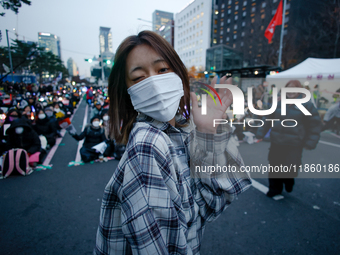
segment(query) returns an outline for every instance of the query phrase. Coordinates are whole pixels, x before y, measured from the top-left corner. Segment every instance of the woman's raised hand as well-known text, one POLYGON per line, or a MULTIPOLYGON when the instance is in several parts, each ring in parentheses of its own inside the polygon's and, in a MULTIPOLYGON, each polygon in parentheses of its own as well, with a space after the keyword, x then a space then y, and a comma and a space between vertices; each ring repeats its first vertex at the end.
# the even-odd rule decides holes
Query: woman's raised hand
MULTIPOLYGON (((215 134, 218 126, 218 124, 214 125, 214 119, 226 119, 227 115, 226 116, 226 111, 233 101, 232 92, 228 89, 222 89, 220 88, 218 92, 221 99, 221 103, 218 99, 214 101, 211 97, 207 95, 207 108, 206 106, 207 111, 206 115, 202 115, 201 110, 198 106, 197 95, 193 92, 190 93, 192 104, 192 111, 194 122, 198 130, 199 131, 205 133, 210 133, 215 134)), ((231 77, 227 79, 225 76, 220 79, 220 84, 232 84, 232 79, 231 77)), ((212 81, 210 87, 214 88, 217 81, 217 76, 215 76, 212 81)), ((211 91, 213 96, 215 94, 211 91)))

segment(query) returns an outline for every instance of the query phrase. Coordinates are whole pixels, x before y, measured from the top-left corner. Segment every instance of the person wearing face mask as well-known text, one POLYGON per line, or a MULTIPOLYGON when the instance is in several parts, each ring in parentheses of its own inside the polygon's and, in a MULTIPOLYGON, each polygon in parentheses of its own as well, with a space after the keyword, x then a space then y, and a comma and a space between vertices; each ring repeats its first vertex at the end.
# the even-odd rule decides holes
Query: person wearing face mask
POLYGON ((85 139, 84 142, 83 146, 80 150, 80 153, 82 161, 86 163, 97 159, 100 155, 100 153, 96 152, 97 151, 91 147, 95 146, 106 141, 105 131, 103 127, 101 126, 100 125, 100 116, 95 116, 91 119, 90 123, 92 124, 86 126, 82 132, 81 134, 71 133, 72 137, 76 139, 78 141, 85 139))
POLYGON ((32 126, 28 124, 26 120, 22 118, 18 118, 12 122, 10 127, 7 129, 6 134, 8 136, 7 141, 7 150, 8 150, 16 148, 20 148, 26 150, 29 155, 36 154, 34 153, 40 152, 41 146, 40 140, 38 134, 33 130, 32 126))
MULTIPOLYGON (((222 173, 209 175, 199 172, 190 172, 197 166, 211 166, 218 162, 224 166, 233 166, 238 169, 244 164, 236 146, 228 142, 232 131, 228 125, 213 125, 213 119, 221 119, 226 117, 225 112, 232 102, 231 93, 225 89, 219 91, 219 104, 214 104, 213 99, 207 98, 208 115, 202 115, 195 93, 190 94, 189 79, 186 67, 171 45, 162 36, 150 31, 143 31, 136 35, 126 38, 118 47, 109 80, 109 89, 110 105, 109 109, 110 135, 118 143, 126 145, 126 150, 105 189, 102 204, 94 254, 199 254, 203 234, 206 223, 214 221, 227 207, 235 197, 250 186, 251 181, 247 173, 238 172, 233 175, 222 173), (190 114, 190 97, 192 101, 192 109, 190 114)), ((220 83, 230 83, 231 79, 222 76, 220 83)), ((211 86, 215 86, 218 77, 214 77, 211 86)))
POLYGON ((56 103, 53 103, 54 114, 57 119, 61 119, 65 117, 66 115, 65 116, 65 111, 62 109, 61 108, 59 102, 54 102, 56 103))
POLYGON ((51 147, 54 146, 54 145, 56 141, 56 132, 54 123, 50 121, 46 114, 44 110, 40 110, 38 113, 38 117, 34 126, 34 130, 36 131, 38 135, 41 135, 45 137, 49 146, 51 147))
POLYGON ((102 115, 103 110, 104 110, 100 101, 98 101, 100 100, 96 101, 95 105, 91 112, 91 118, 97 115, 102 115))
MULTIPOLYGON (((298 124, 294 127, 283 127, 280 121, 275 121, 273 127, 270 121, 264 121, 265 124, 257 130, 256 137, 258 139, 263 139, 271 127, 270 138, 271 143, 268 156, 268 161, 271 166, 285 166, 296 165, 296 170, 302 163, 302 155, 303 149, 311 150, 316 148, 319 140, 322 125, 318 112, 310 100, 302 105, 311 113, 311 116, 306 116, 293 104, 288 104, 286 110, 286 116, 281 116, 281 101, 279 100, 275 111, 270 115, 262 119, 276 119, 280 120, 285 119, 294 119, 298 124)), ((297 173, 274 173, 270 172, 268 176, 269 178, 269 190, 266 196, 271 197, 281 194, 284 185, 286 192, 292 192, 297 173)), ((301 84, 298 80, 292 80, 287 83, 285 87, 303 88, 301 84)), ((287 93, 287 99, 302 98, 306 95, 299 93, 287 93)), ((294 125, 293 122, 286 121, 286 125, 294 125)))

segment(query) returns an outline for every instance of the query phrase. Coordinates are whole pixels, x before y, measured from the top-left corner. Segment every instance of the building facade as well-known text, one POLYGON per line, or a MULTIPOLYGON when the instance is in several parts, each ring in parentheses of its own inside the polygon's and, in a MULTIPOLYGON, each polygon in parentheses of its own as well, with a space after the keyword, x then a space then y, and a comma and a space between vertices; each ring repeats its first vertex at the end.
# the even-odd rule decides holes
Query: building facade
POLYGON ((100 53, 100 54, 107 53, 113 53, 112 46, 112 37, 111 28, 105 27, 100 27, 99 37, 100 53))
POLYGON ((173 46, 174 46, 174 17, 173 13, 166 12, 158 10, 155 10, 152 15, 152 23, 153 31, 159 34, 163 37, 173 46))
POLYGON ((211 45, 211 28, 212 6, 212 0, 195 0, 191 2, 179 12, 175 16, 175 49, 176 51, 187 68, 195 67, 196 71, 205 71, 206 51, 211 45))
POLYGON ((67 61, 67 67, 69 75, 69 76, 73 77, 71 76, 77 76, 78 74, 78 69, 76 64, 72 58, 69 58, 67 61))
POLYGON ((46 51, 50 51, 51 52, 55 55, 59 57, 61 60, 61 49, 60 38, 57 36, 53 34, 40 32, 38 34, 38 41, 39 47, 41 47, 45 48, 46 51))
MULTIPOLYGON (((270 43, 264 35, 267 27, 275 14, 281 0, 214 0, 211 27, 211 46, 216 46, 221 44, 229 46, 243 54, 243 67, 252 66, 265 65, 278 66, 279 44, 282 26, 276 26, 274 36, 270 43)), ((321 14, 332 13, 330 5, 322 1, 313 0, 309 0, 307 5, 305 0, 286 0, 282 57, 282 68, 287 69, 301 62, 309 57, 332 57, 329 53, 329 49, 326 45, 327 35, 332 34, 335 29, 325 28, 320 24, 325 24, 326 19, 330 20, 330 16, 321 14), (326 29, 325 39, 319 39, 326 29), (313 44, 319 44, 319 47, 314 47, 313 44)))

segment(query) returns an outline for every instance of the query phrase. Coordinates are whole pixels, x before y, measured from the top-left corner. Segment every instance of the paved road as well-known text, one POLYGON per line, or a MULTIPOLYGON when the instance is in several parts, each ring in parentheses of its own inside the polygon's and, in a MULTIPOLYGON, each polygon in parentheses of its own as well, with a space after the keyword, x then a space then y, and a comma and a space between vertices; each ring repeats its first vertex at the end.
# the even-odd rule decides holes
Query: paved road
MULTIPOLYGON (((77 142, 70 135, 66 134, 52 160, 53 169, 38 172, 26 177, 16 176, 0 181, 0 254, 91 254, 95 243, 96 228, 98 224, 100 205, 103 190, 118 162, 114 160, 106 163, 99 163, 68 167, 69 162, 76 159, 77 142)), ((283 192, 284 199, 276 201, 267 197, 253 186, 235 201, 230 206, 216 221, 207 225, 200 254, 340 254, 340 179, 297 179, 294 191, 290 194, 283 192)), ((319 144, 316 150, 304 152, 303 163, 340 163, 339 156, 340 148, 326 144, 319 144)), ((269 143, 262 142, 254 145, 241 144, 239 148, 247 165, 258 165, 266 162, 269 143)), ((76 127, 80 133, 85 110, 85 101, 80 106, 73 120, 76 127)), ((325 132, 322 136, 322 141, 340 145, 340 138, 325 132)), ((255 179, 260 183, 267 186, 267 179, 255 179)))

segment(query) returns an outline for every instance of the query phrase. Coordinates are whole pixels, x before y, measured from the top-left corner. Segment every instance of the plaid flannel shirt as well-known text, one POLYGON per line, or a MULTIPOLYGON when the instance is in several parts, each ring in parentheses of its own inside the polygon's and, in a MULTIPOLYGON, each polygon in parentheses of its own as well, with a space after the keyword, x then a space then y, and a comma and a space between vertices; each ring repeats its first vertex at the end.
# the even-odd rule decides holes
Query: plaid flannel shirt
POLYGON ((206 173, 196 174, 190 174, 190 165, 205 165, 213 165, 217 162, 239 166, 243 165, 243 161, 237 149, 233 144, 228 142, 231 134, 229 130, 220 130, 217 135, 204 134, 194 130, 189 126, 176 128, 167 123, 157 121, 143 114, 140 114, 130 134, 128 143, 125 152, 105 189, 101 207, 100 218, 94 254, 199 254, 200 246, 206 222, 210 222, 217 218, 237 195, 247 189, 252 183, 247 173, 235 173, 222 176, 212 176, 206 173))

